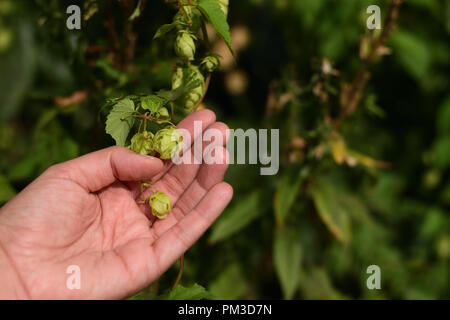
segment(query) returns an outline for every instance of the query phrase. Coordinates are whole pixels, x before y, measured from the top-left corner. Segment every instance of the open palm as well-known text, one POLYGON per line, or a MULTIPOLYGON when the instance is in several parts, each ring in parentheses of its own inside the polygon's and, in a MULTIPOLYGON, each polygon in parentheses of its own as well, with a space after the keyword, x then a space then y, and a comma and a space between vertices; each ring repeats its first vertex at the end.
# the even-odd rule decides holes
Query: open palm
MULTIPOLYGON (((188 164, 174 165, 169 161, 165 163, 156 158, 138 155, 122 147, 112 147, 51 167, 0 210, 0 298, 36 298, 47 299, 84 298, 89 299, 122 298, 130 295, 147 286, 166 270, 196 241, 221 213, 232 197, 232 188, 222 181, 227 168, 227 164, 188 164), (137 204, 141 198, 139 181, 156 180, 155 187, 169 195, 174 205, 172 212, 163 220, 154 219, 148 205, 137 204), (65 284, 70 276, 67 272, 69 266, 78 266, 80 273, 80 289, 71 289, 65 284)), ((195 140, 203 138, 194 136, 193 121, 202 121, 202 129, 215 128, 223 132, 224 142, 227 127, 222 123, 215 122, 215 115, 210 111, 204 110, 191 114, 178 125, 189 131, 195 140)), ((184 152, 194 152, 189 149, 184 152)), ((147 190, 146 195, 152 192, 147 190)))

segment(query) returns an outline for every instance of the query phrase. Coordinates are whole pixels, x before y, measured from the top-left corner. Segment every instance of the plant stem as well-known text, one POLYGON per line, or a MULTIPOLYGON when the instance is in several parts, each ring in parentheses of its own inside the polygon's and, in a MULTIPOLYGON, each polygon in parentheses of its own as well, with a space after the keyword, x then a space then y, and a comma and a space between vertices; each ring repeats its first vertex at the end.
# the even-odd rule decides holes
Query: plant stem
POLYGON ((180 259, 180 267, 179 272, 178 274, 175 282, 171 289, 172 292, 178 285, 181 279, 183 273, 184 265, 184 254, 183 254, 180 259))
POLYGON ((209 38, 207 32, 206 26, 204 22, 203 21, 201 29, 202 27, 203 40, 208 50, 210 50, 210 45, 209 38))
POLYGON ((370 78, 370 73, 368 70, 371 63, 379 56, 378 52, 381 47, 384 46, 388 38, 394 29, 397 21, 399 9, 404 0, 392 0, 389 9, 382 32, 371 47, 371 50, 367 57, 363 59, 359 70, 358 71, 349 88, 343 89, 345 91, 345 99, 341 99, 341 111, 334 123, 335 129, 339 128, 342 123, 342 120, 353 113, 356 109, 361 99, 364 90, 370 78))

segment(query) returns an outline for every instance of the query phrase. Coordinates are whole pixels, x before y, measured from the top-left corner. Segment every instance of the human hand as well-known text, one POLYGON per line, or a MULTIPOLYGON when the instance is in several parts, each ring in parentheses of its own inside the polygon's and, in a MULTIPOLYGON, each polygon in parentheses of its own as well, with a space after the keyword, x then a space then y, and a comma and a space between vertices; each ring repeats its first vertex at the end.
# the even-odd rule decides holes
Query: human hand
MULTIPOLYGON (((164 272, 197 240, 222 212, 232 198, 232 188, 222 181, 228 164, 186 164, 176 165, 148 156, 142 156, 122 147, 110 147, 51 167, 0 209, 0 298, 39 299, 111 299, 124 298, 146 287, 164 272), (165 220, 159 220, 152 216, 148 205, 136 204, 141 198, 139 181, 156 180, 155 187, 169 195, 174 208, 165 220), (65 284, 69 275, 65 272, 70 265, 79 266, 81 273, 81 289, 70 290, 65 284)), ((193 127, 194 121, 202 121, 202 129, 215 128, 222 132, 226 142, 226 125, 215 121, 215 115, 211 111, 203 110, 190 115, 177 126, 188 130, 195 139, 193 127)))

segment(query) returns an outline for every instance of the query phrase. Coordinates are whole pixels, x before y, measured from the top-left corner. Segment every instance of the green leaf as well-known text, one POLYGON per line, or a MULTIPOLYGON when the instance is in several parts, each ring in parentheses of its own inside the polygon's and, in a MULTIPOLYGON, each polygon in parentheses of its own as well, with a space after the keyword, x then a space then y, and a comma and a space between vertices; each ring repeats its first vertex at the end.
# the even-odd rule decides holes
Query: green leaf
MULTIPOLYGON (((293 204, 295 200, 301 185, 302 177, 299 169, 297 175, 290 171, 285 173, 280 180, 275 196, 274 201, 275 217, 276 215, 277 222, 281 227, 284 223, 285 219, 289 213, 293 204)), ((299 168, 295 168, 296 170, 299 168)))
POLYGON ((28 153, 21 159, 17 162, 13 164, 8 173, 8 179, 13 182, 18 181, 22 181, 28 179, 32 177, 39 163, 43 160, 44 156, 43 154, 36 151, 34 146, 33 151, 28 153))
POLYGON ((341 201, 335 190, 331 184, 322 180, 315 183, 311 189, 311 194, 320 217, 332 234, 340 241, 347 243, 350 241, 351 234, 350 231, 350 218, 345 206, 341 201))
POLYGON ((142 0, 139 0, 137 5, 135 9, 129 18, 129 21, 131 21, 139 17, 141 14, 142 0))
POLYGON ((163 300, 192 300, 211 299, 212 295, 203 287, 195 283, 192 287, 188 288, 179 285, 173 290, 168 293, 157 298, 163 300))
POLYGON ((426 76, 430 70, 432 62, 432 58, 430 49, 430 45, 425 38, 421 37, 417 33, 409 32, 398 29, 391 35, 390 41, 394 50, 395 56, 398 60, 410 74, 418 80, 422 80, 424 76, 426 76))
POLYGON ((307 272, 301 274, 300 288, 303 296, 307 299, 318 300, 318 299, 325 300, 336 300, 349 299, 345 295, 338 291, 333 285, 330 279, 329 274, 326 270, 320 268, 314 267, 313 269, 307 272))
POLYGON ((116 142, 117 145, 125 146, 126 140, 130 131, 134 124, 135 120, 131 115, 135 112, 135 107, 133 101, 127 98, 119 101, 118 103, 114 105, 112 109, 107 118, 106 125, 106 132, 112 136, 116 142))
POLYGON ((230 29, 228 24, 227 19, 219 4, 216 0, 199 0, 198 7, 202 13, 213 26, 219 34, 223 39, 232 53, 233 51, 231 45, 231 40, 230 29))
MULTIPOLYGON (((34 28, 30 21, 22 19, 17 19, 17 26, 15 31, 14 41, 10 44, 12 45, 6 52, 2 53, 0 61, 0 68, 2 76, 0 78, 0 98, 1 104, 0 121, 8 120, 14 114, 21 110, 23 106, 21 103, 27 94, 27 90, 32 86, 34 73, 36 69, 38 53, 36 49, 34 36, 32 32, 34 28)), ((4 32, 3 26, 0 33, 4 32)))
POLYGON ((155 300, 156 298, 156 297, 155 293, 151 292, 149 292, 142 291, 126 299, 129 300, 155 300))
POLYGON ((295 230, 291 229, 279 228, 281 229, 276 230, 273 247, 273 255, 274 263, 277 275, 280 282, 283 293, 284 299, 291 299, 298 288, 301 263, 302 250, 299 235, 295 230))
POLYGON ((375 223, 371 216, 370 217, 369 211, 366 205, 356 196, 348 192, 340 191, 338 194, 339 202, 341 206, 348 214, 353 220, 358 222, 363 223, 369 226, 373 226, 375 223))
POLYGON ((165 35, 171 31, 176 27, 176 24, 170 23, 172 24, 165 24, 160 27, 156 32, 153 38, 154 39, 160 38, 161 37, 165 35))
POLYGON ((16 192, 6 177, 2 175, 0 175, 0 203, 3 203, 11 199, 16 193, 16 192))
POLYGON ((158 110, 166 104, 167 100, 161 97, 154 95, 149 95, 151 96, 146 96, 141 98, 141 102, 142 108, 148 110, 153 113, 157 112, 158 110))
POLYGON ((219 299, 233 300, 237 299, 242 298, 245 290, 245 284, 246 280, 243 276, 241 269, 238 263, 233 263, 225 268, 223 272, 209 285, 209 290, 214 297, 214 298, 219 299), (231 278, 234 281, 230 281, 231 278))
POLYGON ((258 192, 253 192, 225 211, 213 227, 212 233, 209 240, 212 244, 225 239, 239 231, 246 226, 260 214, 262 210, 259 205, 259 196, 258 192))
POLYGON ((155 94, 159 97, 166 100, 172 101, 173 99, 173 95, 172 91, 161 89, 155 94))

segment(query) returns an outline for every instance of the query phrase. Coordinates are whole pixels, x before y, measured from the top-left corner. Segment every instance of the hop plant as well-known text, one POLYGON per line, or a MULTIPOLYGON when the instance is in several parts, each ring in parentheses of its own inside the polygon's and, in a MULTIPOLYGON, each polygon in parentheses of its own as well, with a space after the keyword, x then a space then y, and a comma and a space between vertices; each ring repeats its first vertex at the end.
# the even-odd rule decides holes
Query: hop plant
POLYGON ((131 142, 130 149, 135 152, 142 155, 149 155, 153 154, 153 140, 154 136, 151 132, 147 131, 142 132, 144 133, 138 133, 136 134, 132 137, 131 142))
POLYGON ((201 27, 202 21, 202 16, 200 10, 192 6, 187 5, 181 8, 173 18, 173 22, 179 30, 183 29, 189 29, 194 35, 198 32, 201 27))
POLYGON ((154 151, 158 152, 161 159, 170 159, 174 155, 180 152, 181 148, 182 136, 180 132, 174 126, 170 126, 162 129, 157 132, 154 137, 153 144, 154 151))
POLYGON ((172 211, 172 204, 170 199, 166 194, 159 190, 158 190, 151 195, 150 194, 149 200, 149 204, 151 208, 152 214, 158 218, 159 219, 164 219, 167 217, 168 213, 172 211))
POLYGON ((158 118, 162 118, 160 117, 166 118, 170 117, 168 109, 164 107, 162 107, 157 111, 156 116, 158 118))
POLYGON ((172 89, 175 90, 183 84, 185 76, 193 81, 198 81, 200 84, 184 94, 176 102, 183 106, 185 110, 190 112, 192 109, 203 96, 205 89, 205 79, 203 75, 200 71, 198 67, 192 65, 185 68, 178 67, 172 78, 172 89))
POLYGON ((216 55, 208 55, 202 60, 200 65, 202 68, 204 70, 210 73, 211 73, 217 69, 220 65, 220 62, 216 55))
POLYGON ((194 58, 196 49, 195 40, 197 39, 190 31, 184 30, 179 30, 177 36, 174 47, 175 49, 176 54, 182 59, 190 61, 195 59, 194 58))
POLYGON ((178 67, 174 73, 172 77, 172 90, 174 90, 180 87, 183 83, 183 69, 182 67, 178 67))

